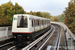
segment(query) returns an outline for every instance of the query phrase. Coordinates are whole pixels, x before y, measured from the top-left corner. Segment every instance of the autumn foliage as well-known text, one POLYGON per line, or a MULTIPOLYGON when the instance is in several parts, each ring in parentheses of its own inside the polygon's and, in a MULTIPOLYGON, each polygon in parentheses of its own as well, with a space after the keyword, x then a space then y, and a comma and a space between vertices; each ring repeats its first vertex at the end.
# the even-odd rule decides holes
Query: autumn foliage
POLYGON ((5 26, 9 25, 7 26, 12 25, 12 21, 14 13, 15 14, 29 14, 38 16, 48 18, 50 19, 51 16, 50 13, 46 12, 31 12, 33 11, 27 12, 23 10, 25 9, 21 8, 23 7, 17 4, 19 3, 15 3, 15 4, 14 6, 10 0, 8 3, 5 3, 0 6, 0 26, 5 26))
POLYGON ((58 21, 58 17, 54 17, 53 21, 58 21))
POLYGON ((56 17, 51 16, 51 14, 47 12, 32 12, 34 11, 27 12, 22 8, 23 7, 17 4, 19 3, 15 3, 15 4, 14 6, 10 0, 8 3, 3 3, 5 4, 0 5, 0 26, 12 25, 12 21, 14 13, 15 14, 29 14, 42 17, 50 19, 54 21, 64 22, 70 29, 75 35, 75 1, 74 3, 70 2, 69 2, 68 6, 64 12, 65 13, 57 16, 54 16, 56 17))
POLYGON ((68 26, 71 31, 75 34, 75 2, 69 2, 68 6, 65 11, 64 14, 65 12, 65 20, 64 20, 66 25, 68 26))
POLYGON ((20 6, 19 7, 18 3, 14 3, 16 4, 14 6, 10 0, 8 3, 5 3, 0 6, 0 26, 12 25, 12 21, 14 13, 15 14, 23 14, 24 13, 24 9, 20 6))

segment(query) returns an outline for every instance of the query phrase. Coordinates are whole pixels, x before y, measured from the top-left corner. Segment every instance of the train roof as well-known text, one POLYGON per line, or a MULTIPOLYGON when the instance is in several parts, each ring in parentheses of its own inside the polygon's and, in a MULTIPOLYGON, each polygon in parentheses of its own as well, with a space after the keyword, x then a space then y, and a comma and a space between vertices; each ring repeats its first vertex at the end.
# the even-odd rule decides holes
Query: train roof
POLYGON ((36 18, 40 19, 44 19, 49 20, 51 19, 41 17, 28 14, 16 14, 13 16, 17 15, 21 15, 19 16, 24 15, 37 19, 36 18))

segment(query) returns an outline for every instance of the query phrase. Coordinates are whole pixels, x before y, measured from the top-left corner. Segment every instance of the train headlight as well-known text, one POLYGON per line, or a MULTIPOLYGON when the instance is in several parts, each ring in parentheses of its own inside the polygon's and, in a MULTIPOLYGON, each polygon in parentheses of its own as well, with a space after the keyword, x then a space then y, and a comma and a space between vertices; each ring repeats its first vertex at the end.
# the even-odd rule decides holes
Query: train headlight
POLYGON ((27 38, 29 38, 28 36, 27 38))
POLYGON ((16 36, 13 37, 16 38, 16 36))

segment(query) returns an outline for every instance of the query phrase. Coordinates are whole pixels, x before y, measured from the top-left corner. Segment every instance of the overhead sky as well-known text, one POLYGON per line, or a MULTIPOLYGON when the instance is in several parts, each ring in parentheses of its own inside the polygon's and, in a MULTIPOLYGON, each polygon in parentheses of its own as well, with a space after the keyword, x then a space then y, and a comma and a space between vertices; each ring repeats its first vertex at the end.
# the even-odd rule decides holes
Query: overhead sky
MULTIPOLYGON (((11 1, 14 5, 16 2, 21 6, 23 7, 26 12, 34 11, 37 12, 37 11, 48 12, 52 15, 54 16, 59 15, 62 13, 64 13, 62 12, 66 9, 64 8, 68 6, 68 2, 71 0, 12 0, 11 1)), ((3 0, 1 2, 0 0, 0 5, 9 1, 11 0, 3 0)))

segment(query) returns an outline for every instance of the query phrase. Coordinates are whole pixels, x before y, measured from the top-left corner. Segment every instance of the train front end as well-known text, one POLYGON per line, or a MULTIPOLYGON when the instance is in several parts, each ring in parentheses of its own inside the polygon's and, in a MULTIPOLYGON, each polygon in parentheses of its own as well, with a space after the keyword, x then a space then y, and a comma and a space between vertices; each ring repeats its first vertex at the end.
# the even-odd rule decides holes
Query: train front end
POLYGON ((26 35, 29 31, 28 23, 28 19, 27 15, 17 14, 18 15, 14 15, 13 20, 12 28, 12 32, 14 40, 22 40, 28 38, 26 36, 28 35, 26 35))

